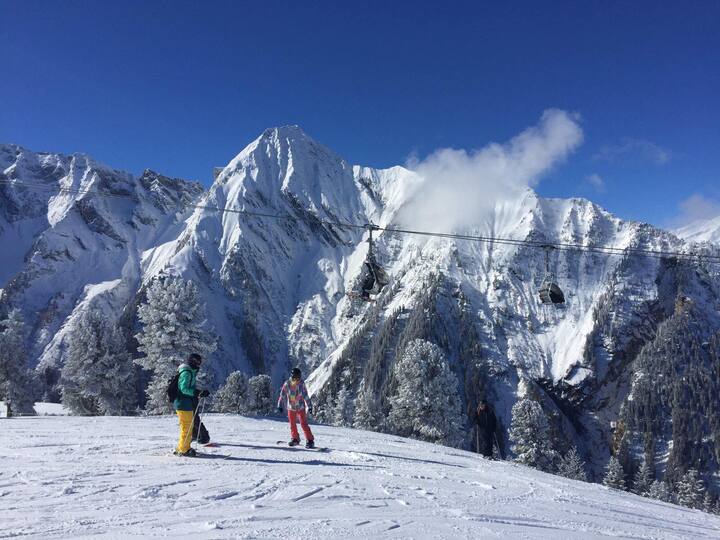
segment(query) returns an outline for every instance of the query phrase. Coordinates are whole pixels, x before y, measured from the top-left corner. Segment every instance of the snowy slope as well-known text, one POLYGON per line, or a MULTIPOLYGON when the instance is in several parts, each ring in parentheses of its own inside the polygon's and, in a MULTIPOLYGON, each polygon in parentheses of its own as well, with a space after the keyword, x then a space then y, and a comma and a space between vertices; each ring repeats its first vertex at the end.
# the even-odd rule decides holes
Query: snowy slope
POLYGON ((679 237, 692 242, 705 242, 720 243, 720 216, 715 218, 704 220, 699 220, 674 231, 679 237))
POLYGON ((205 420, 220 448, 207 449, 208 458, 195 460, 168 455, 176 434, 175 417, 139 418, 38 417, 3 421, 2 468, 0 472, 0 517, 2 537, 47 538, 109 537, 238 538, 552 538, 717 538, 720 534, 719 517, 591 484, 567 480, 509 463, 488 461, 467 452, 376 433, 315 426, 317 442, 331 449, 322 453, 275 445, 276 441, 287 437, 286 422, 210 414, 205 420))

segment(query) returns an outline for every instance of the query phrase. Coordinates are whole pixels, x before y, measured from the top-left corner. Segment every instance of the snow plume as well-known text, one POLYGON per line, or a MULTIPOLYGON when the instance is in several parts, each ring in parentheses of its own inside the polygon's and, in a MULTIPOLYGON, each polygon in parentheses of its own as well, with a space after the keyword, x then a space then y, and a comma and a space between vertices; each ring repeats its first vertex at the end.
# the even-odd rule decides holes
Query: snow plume
POLYGON ((480 149, 469 151, 445 148, 437 150, 422 160, 412 159, 407 165, 422 179, 407 205, 400 213, 398 219, 403 226, 430 230, 447 231, 479 223, 497 203, 517 196, 529 187, 535 186, 541 176, 555 164, 563 159, 582 142, 583 135, 578 116, 561 110, 549 109, 543 112, 539 124, 528 128, 504 144, 492 143, 480 149))
POLYGON ((681 227, 695 222, 708 220, 720 217, 720 201, 705 196, 701 194, 694 194, 679 203, 680 213, 671 223, 671 226, 681 227))

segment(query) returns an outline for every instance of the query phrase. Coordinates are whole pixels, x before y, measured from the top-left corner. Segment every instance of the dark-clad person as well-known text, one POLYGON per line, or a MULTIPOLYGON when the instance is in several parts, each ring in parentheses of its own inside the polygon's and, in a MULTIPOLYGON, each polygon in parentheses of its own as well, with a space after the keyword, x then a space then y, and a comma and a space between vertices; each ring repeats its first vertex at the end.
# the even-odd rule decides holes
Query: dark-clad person
POLYGON ((493 444, 495 439, 495 432, 497 424, 496 417, 492 408, 485 399, 481 399, 478 404, 472 416, 475 424, 476 434, 476 452, 481 454, 486 457, 492 457, 493 444))

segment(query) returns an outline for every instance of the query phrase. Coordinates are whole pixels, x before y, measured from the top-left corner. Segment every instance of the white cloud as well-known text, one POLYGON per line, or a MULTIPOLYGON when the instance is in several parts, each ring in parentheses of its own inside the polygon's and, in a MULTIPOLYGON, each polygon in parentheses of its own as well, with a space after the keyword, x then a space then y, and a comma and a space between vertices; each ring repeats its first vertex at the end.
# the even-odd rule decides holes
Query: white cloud
POLYGON ((586 177, 586 182, 595 189, 598 193, 602 193, 606 192, 606 184, 604 180, 600 175, 594 173, 586 177))
POLYGON ((543 174, 573 151, 584 139, 578 116, 561 110, 550 109, 544 111, 538 124, 526 129, 504 144, 492 143, 480 149, 470 151, 444 148, 437 150, 424 159, 410 161, 407 165, 423 179, 408 205, 398 217, 402 225, 435 230, 452 230, 461 226, 477 222, 485 212, 494 206, 496 202, 519 196, 526 188, 535 186, 543 174))
POLYGON ((671 221, 671 226, 678 228, 690 224, 694 222, 712 219, 720 216, 720 201, 705 196, 701 194, 694 194, 679 203, 680 214, 671 221))
POLYGON ((641 160, 650 162, 659 165, 663 165, 669 162, 672 157, 672 153, 668 150, 652 142, 642 139, 628 138, 624 138, 617 144, 604 146, 600 150, 594 157, 594 159, 611 162, 617 162, 623 160, 641 160))

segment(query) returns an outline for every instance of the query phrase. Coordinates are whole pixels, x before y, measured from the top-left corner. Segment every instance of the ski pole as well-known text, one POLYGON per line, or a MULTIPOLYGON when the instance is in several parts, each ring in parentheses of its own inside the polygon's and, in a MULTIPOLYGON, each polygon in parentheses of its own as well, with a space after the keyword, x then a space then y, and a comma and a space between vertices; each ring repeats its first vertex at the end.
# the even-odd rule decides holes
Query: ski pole
MULTIPOLYGON (((200 435, 200 429, 202 422, 202 416, 204 412, 205 400, 205 398, 200 398, 200 401, 201 400, 199 405, 201 404, 200 408, 200 412, 198 416, 198 430, 196 442, 199 439, 200 435)), ((193 419, 193 431, 194 429, 194 421, 193 419)))
MULTIPOLYGON (((200 406, 200 400, 195 408, 194 407, 191 424, 190 428, 186 434, 184 441, 184 443, 185 443, 189 442, 187 440, 189 436, 190 439, 190 448, 192 448, 192 442, 193 438, 192 435, 194 428, 195 420, 199 406, 200 406)), ((204 398, 200 398, 202 401, 204 405, 204 398)))
POLYGON ((504 456, 503 456, 502 452, 497 435, 495 432, 493 433, 495 442, 497 446, 498 452, 499 457, 500 455, 501 460, 504 460, 504 456))

